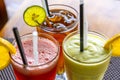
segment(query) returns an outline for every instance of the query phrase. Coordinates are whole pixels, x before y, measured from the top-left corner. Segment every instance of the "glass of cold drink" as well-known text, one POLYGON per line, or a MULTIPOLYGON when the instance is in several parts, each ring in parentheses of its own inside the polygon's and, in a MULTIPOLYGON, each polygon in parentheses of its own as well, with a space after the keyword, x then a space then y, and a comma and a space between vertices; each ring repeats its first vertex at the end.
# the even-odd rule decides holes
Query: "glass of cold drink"
POLYGON ((14 73, 15 71, 16 80, 55 80, 57 64, 59 56, 59 45, 57 41, 51 36, 47 34, 41 33, 39 33, 38 40, 38 44, 35 45, 38 45, 38 62, 36 65, 33 53, 33 45, 32 40, 33 38, 32 34, 28 34, 21 37, 22 44, 24 49, 25 55, 26 56, 28 65, 24 65, 22 61, 18 47, 15 41, 14 42, 14 46, 16 47, 17 53, 14 55, 10 55, 11 59, 11 62, 13 67, 14 73))
POLYGON ((94 32, 89 32, 88 36, 87 45, 84 49, 84 51, 82 52, 80 52, 80 35, 77 31, 75 32, 74 32, 70 34, 64 39, 63 43, 63 47, 64 51, 63 49, 65 63, 65 67, 68 80, 102 80, 106 70, 107 70, 110 60, 111 56, 111 50, 106 50, 103 48, 106 41, 106 37, 98 33, 94 32))
POLYGON ((50 12, 50 16, 48 16, 44 22, 42 22, 44 23, 39 26, 41 27, 37 27, 37 31, 40 32, 46 33, 51 35, 59 42, 60 46, 60 55, 58 63, 57 71, 57 75, 58 74, 60 75, 64 73, 64 62, 62 50, 62 44, 64 37, 73 31, 77 30, 78 26, 77 28, 78 24, 78 14, 77 10, 70 6, 62 4, 51 4, 53 5, 49 5, 50 12))

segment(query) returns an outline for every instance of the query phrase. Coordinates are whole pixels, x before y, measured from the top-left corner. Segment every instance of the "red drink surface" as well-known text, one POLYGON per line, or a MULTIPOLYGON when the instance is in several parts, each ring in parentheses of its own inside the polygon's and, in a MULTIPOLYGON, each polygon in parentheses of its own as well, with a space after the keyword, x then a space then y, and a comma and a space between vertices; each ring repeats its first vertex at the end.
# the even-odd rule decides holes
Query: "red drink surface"
POLYGON ((34 62, 33 49, 32 38, 31 40, 29 39, 24 40, 24 42, 22 39, 22 42, 24 49, 27 59, 28 65, 30 65, 25 68, 25 67, 19 64, 23 64, 21 59, 19 51, 16 45, 17 53, 11 57, 16 61, 20 63, 18 64, 12 61, 13 68, 16 76, 18 80, 53 80, 55 79, 56 71, 56 66, 58 58, 58 48, 56 44, 49 40, 44 38, 39 38, 38 42, 38 46, 39 58, 38 65, 35 65, 34 62))

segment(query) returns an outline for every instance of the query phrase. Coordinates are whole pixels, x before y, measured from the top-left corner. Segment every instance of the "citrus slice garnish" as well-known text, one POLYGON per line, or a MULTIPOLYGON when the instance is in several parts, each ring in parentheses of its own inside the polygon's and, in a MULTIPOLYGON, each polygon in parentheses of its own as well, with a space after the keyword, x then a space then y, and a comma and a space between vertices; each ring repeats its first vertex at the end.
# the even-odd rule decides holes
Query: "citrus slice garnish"
POLYGON ((36 5, 34 5, 29 7, 24 11, 23 18, 26 23, 27 24, 32 27, 36 27, 43 23, 43 21, 44 21, 46 17, 46 13, 44 9, 45 8, 41 8, 43 7, 36 5))
POLYGON ((8 67, 8 65, 10 61, 9 53, 8 48, 7 50, 4 46, 0 46, 0 70, 4 69, 7 65, 8 67))
POLYGON ((9 50, 11 54, 15 54, 16 52, 16 48, 8 41, 2 38, 0 38, 0 45, 4 46, 5 47, 9 50))
POLYGON ((14 46, 8 41, 2 38, 0 38, 0 70, 1 70, 8 66, 10 62, 10 58, 9 53, 11 54, 15 54, 16 52, 16 50, 14 46))
POLYGON ((104 46, 105 50, 106 48, 107 50, 112 49, 112 55, 115 56, 120 56, 120 34, 117 34, 115 35, 107 41, 105 45, 104 46))

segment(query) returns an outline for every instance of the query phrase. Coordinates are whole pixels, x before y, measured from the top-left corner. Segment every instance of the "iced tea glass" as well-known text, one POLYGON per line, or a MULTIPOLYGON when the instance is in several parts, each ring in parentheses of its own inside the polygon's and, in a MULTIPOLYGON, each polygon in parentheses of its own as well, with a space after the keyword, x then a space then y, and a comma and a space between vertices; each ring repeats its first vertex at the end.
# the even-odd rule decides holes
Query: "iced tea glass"
POLYGON ((51 16, 47 17, 44 23, 39 27, 37 27, 37 31, 40 32, 46 33, 51 35, 59 42, 60 46, 60 55, 57 68, 57 73, 58 75, 62 75, 64 72, 64 62, 62 50, 62 44, 64 37, 73 31, 77 30, 78 26, 77 28, 78 24, 78 14, 77 10, 70 6, 62 4, 51 4, 53 5, 49 5, 50 13, 51 16))
POLYGON ((33 49, 32 38, 33 37, 32 34, 28 34, 21 37, 21 39, 25 53, 25 55, 27 58, 28 65, 24 65, 21 59, 20 53, 15 41, 13 42, 16 48, 17 52, 15 55, 10 55, 11 59, 12 66, 16 77, 16 80, 55 80, 56 75, 57 61, 58 63, 59 53, 59 43, 51 36, 47 34, 43 33, 39 33, 38 42, 38 62, 36 65, 33 53, 33 49))

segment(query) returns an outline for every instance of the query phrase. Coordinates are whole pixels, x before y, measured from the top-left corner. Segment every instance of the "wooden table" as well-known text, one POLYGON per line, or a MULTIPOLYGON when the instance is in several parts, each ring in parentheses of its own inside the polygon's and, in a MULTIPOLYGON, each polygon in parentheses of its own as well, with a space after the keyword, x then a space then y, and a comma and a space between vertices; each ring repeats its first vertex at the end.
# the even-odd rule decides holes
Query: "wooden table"
MULTIPOLYGON (((85 2, 85 10, 86 14, 89 27, 89 30, 96 31, 106 35, 106 36, 110 37, 120 32, 120 0, 84 0, 85 2)), ((0 32, 0 36, 11 38, 12 36, 13 38, 12 27, 14 27, 14 26, 18 27, 19 31, 20 31, 20 35, 22 35, 26 33, 27 33, 31 32, 36 29, 32 27, 27 27, 29 26, 25 24, 23 20, 23 13, 26 8, 31 5, 41 5, 41 0, 25 0, 21 6, 13 17, 13 18, 8 21, 8 22, 0 32)), ((48 0, 49 4, 54 3, 60 3, 69 5, 77 9, 79 13, 79 1, 81 0, 48 0)))

